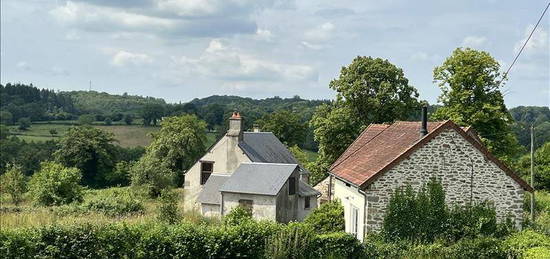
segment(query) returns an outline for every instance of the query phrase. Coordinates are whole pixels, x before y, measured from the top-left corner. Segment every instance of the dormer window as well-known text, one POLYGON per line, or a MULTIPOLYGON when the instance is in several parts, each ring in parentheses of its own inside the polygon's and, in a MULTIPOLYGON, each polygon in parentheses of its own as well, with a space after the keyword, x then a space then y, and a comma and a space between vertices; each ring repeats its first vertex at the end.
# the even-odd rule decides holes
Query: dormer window
POLYGON ((213 171, 213 162, 210 162, 204 161, 202 162, 201 163, 201 176, 200 181, 201 185, 203 185, 205 184, 212 173, 213 171))

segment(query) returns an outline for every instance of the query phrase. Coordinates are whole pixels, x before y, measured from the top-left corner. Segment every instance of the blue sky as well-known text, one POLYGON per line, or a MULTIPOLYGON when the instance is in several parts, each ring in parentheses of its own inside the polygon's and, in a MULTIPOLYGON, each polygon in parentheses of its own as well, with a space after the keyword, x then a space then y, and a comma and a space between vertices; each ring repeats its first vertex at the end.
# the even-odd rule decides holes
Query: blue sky
MULTIPOLYGON (((1 82, 33 83, 37 87, 64 90, 86 90, 91 79, 93 90, 161 97, 170 102, 186 101, 215 94, 226 94, 262 98, 274 96, 289 97, 295 95, 310 99, 333 98, 334 94, 327 84, 338 75, 340 69, 358 55, 384 58, 402 68, 412 84, 419 90, 421 98, 434 103, 441 91, 432 81, 432 72, 456 47, 470 47, 490 52, 501 64, 503 71, 507 68, 547 3, 543 0, 523 1, 367 1, 213 0, 72 0, 1 0, 1 82)), ((548 106, 550 102, 549 14, 547 14, 509 75, 510 79, 503 89, 507 106, 529 105, 548 106)))

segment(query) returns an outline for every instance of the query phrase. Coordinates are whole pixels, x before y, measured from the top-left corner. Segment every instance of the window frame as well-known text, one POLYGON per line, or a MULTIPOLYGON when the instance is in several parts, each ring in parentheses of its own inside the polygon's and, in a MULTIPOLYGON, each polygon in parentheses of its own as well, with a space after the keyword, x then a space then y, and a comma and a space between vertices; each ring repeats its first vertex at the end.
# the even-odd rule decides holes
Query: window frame
POLYGON ((214 163, 213 161, 200 161, 200 185, 204 185, 207 181, 211 174, 213 173, 214 163), (204 165, 209 165, 211 166, 210 171, 204 170, 204 165))
POLYGON ((288 189, 288 195, 295 195, 296 193, 296 177, 292 176, 288 179, 289 184, 288 189))
POLYGON ((306 196, 305 198, 304 196, 304 209, 310 209, 311 207, 311 205, 310 196, 306 196))
POLYGON ((253 212, 254 201, 251 199, 239 199, 238 202, 239 206, 245 209, 251 211, 249 212, 253 212))

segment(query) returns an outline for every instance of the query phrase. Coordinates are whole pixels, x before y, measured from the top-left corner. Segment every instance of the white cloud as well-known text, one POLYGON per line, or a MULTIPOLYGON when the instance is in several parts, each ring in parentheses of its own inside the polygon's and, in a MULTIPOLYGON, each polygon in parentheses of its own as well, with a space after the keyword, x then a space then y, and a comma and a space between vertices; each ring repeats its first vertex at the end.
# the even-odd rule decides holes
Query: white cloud
POLYGON ((16 65, 17 68, 23 70, 30 70, 30 67, 27 62, 23 61, 19 61, 16 65))
POLYGON ((468 36, 464 38, 462 42, 462 46, 467 47, 477 48, 481 47, 487 42, 487 38, 482 36, 468 36))
POLYGON ((190 58, 186 56, 174 59, 177 68, 183 71, 189 75, 200 75, 207 78, 220 80, 224 80, 236 82, 251 81, 261 82, 274 81, 284 82, 285 81, 304 81, 317 80, 317 71, 312 67, 305 65, 281 63, 260 59, 224 44, 221 40, 216 39, 211 41, 209 45, 199 57, 195 58, 190 58))
POLYGON ((332 36, 335 29, 335 25, 330 22, 326 22, 312 29, 311 29, 305 33, 305 37, 307 41, 316 41, 316 42, 329 40, 332 36))
MULTIPOLYGON (((548 55, 549 49, 549 37, 548 32, 544 30, 539 26, 534 32, 531 38, 525 47, 523 53, 528 55, 537 54, 544 54, 548 55)), ((514 53, 518 53, 533 29, 534 25, 529 25, 525 30, 524 34, 524 38, 516 43, 514 47, 514 53)))
POLYGON ((324 49, 327 46, 320 44, 316 44, 310 43, 306 41, 302 41, 301 44, 305 47, 309 49, 318 50, 324 49))
POLYGON ((255 34, 256 39, 267 41, 271 41, 273 37, 273 35, 270 30, 257 28, 256 35, 255 34))
POLYGON ((112 59, 111 64, 115 66, 140 65, 143 64, 151 63, 152 62, 152 58, 145 54, 139 53, 133 53, 122 50, 117 52, 116 52, 112 59))

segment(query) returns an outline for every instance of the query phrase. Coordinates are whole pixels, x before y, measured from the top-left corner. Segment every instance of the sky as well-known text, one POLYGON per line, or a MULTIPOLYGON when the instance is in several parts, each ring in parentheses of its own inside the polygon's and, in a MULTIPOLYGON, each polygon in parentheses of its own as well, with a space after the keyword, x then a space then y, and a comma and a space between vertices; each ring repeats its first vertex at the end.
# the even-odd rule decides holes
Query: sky
MULTIPOLYGON (((464 1, 389 1, 264 0, 24 0, 1 0, 1 74, 0 83, 12 82, 31 83, 37 87, 61 90, 88 90, 91 84, 92 90, 120 94, 125 93, 163 98, 169 102, 183 102, 212 95, 236 95, 257 98, 298 96, 309 99, 333 99, 336 93, 328 87, 329 82, 338 76, 341 67, 350 64, 355 56, 371 56, 386 59, 402 69, 412 85, 418 89, 420 98, 434 104, 441 92, 433 80, 433 68, 441 64, 457 47, 469 47, 489 52, 501 65, 503 71, 507 69, 547 4, 547 0, 517 1, 476 0, 464 1)), ((509 80, 503 88, 507 107, 523 105, 550 106, 550 48, 549 43, 550 13, 547 13, 509 75, 509 80)))

